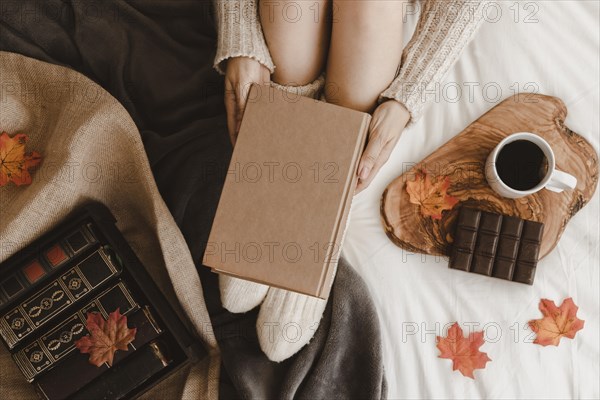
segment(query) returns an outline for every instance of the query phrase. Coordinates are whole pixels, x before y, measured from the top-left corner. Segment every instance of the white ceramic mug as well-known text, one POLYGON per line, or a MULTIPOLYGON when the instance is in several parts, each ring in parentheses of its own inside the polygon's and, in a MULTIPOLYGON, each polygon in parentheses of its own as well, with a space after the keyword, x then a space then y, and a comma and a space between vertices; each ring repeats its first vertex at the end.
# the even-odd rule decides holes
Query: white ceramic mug
POLYGON ((522 132, 509 135, 500 142, 488 156, 485 167, 485 172, 488 183, 494 191, 504 197, 511 198, 520 198, 537 192, 545 188, 554 192, 562 192, 563 190, 574 189, 577 184, 577 179, 573 176, 567 173, 557 170, 555 164, 555 156, 548 142, 539 136, 528 132, 522 132), (526 190, 518 190, 511 187, 504 183, 500 177, 496 168, 496 160, 501 150, 508 144, 518 140, 525 140, 533 143, 539 147, 543 152, 547 160, 548 166, 546 174, 537 185, 530 189, 526 190))

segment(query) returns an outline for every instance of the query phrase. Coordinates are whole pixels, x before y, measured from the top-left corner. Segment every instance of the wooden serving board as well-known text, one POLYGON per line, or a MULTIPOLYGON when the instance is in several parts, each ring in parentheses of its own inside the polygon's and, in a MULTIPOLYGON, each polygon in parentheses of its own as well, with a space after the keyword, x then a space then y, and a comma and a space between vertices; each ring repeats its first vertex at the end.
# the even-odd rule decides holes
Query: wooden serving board
POLYGON ((519 94, 507 99, 489 111, 413 168, 393 181, 384 191, 381 202, 382 221, 388 236, 394 243, 406 250, 434 255, 449 255, 456 218, 460 207, 468 206, 545 223, 540 258, 548 254, 556 245, 568 221, 590 200, 596 189, 598 181, 598 155, 587 141, 564 125, 567 109, 559 98, 536 94, 519 94), (555 151, 557 168, 575 176, 578 181, 576 189, 557 193, 544 189, 534 194, 518 199, 509 199, 501 197, 490 188, 485 178, 484 167, 487 156, 503 138, 515 132, 532 132, 546 139, 555 151), (414 179, 420 169, 434 177, 449 176, 451 183, 447 193, 460 200, 452 210, 444 211, 441 219, 437 220, 421 215, 420 206, 409 202, 409 196, 406 190, 406 182, 414 179))

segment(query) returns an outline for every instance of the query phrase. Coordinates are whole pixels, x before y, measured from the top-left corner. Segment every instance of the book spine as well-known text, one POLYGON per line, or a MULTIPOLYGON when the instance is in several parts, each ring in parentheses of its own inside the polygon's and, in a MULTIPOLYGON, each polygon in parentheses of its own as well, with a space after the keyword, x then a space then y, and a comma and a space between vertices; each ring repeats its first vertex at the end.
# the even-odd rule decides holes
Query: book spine
POLYGON ((358 180, 357 171, 361 156, 366 144, 371 117, 366 113, 363 117, 358 142, 353 155, 349 175, 346 179, 342 201, 338 213, 337 223, 333 231, 331 242, 325 260, 326 267, 324 269, 319 282, 317 296, 323 298, 327 298, 333 284, 342 247, 347 229, 348 216, 350 215, 354 193, 358 180))

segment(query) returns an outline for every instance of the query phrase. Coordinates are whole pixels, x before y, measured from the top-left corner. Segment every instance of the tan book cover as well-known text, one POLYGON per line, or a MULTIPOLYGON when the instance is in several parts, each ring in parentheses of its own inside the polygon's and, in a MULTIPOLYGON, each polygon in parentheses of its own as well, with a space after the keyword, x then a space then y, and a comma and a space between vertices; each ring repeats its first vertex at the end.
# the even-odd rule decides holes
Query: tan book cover
POLYGON ((367 136, 371 115, 312 99, 291 94, 263 85, 252 85, 245 111, 205 253, 203 263, 218 272, 322 298, 328 297, 337 265, 349 210, 356 185, 358 164, 367 136))

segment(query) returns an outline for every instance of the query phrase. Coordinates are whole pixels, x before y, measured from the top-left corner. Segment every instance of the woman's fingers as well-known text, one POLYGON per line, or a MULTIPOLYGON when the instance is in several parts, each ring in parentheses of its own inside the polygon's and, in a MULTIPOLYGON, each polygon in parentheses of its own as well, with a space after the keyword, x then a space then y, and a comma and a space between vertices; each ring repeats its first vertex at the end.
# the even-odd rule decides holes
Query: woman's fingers
POLYGON ((232 144, 235 145, 249 92, 252 83, 268 83, 270 80, 270 71, 256 60, 246 57, 234 57, 229 60, 227 64, 225 83, 225 103, 227 115, 227 120, 228 130, 232 144))
POLYGON ((396 141, 390 141, 385 144, 378 157, 374 164, 370 174, 365 180, 359 179, 359 181, 356 189, 356 193, 359 193, 363 190, 368 187, 379 171, 382 167, 388 160, 395 146, 396 141))
POLYGON ((245 108, 247 98, 252 81, 246 82, 239 82, 236 86, 236 118, 235 137, 237 138, 245 108))
POLYGON ((379 135, 377 130, 371 130, 366 148, 363 153, 359 166, 358 174, 361 181, 367 180, 372 173, 373 169, 380 154, 385 144, 384 138, 380 135, 379 135))
POLYGON ((234 88, 231 82, 227 78, 225 81, 225 93, 224 98, 227 117, 227 125, 230 138, 232 144, 235 144, 236 139, 237 135, 237 117, 236 94, 234 88))
POLYGON ((367 145, 363 153, 359 165, 358 174, 360 181, 367 181, 370 176, 374 174, 373 170, 381 152, 389 140, 388 136, 388 131, 385 127, 386 118, 385 117, 385 113, 380 112, 379 108, 374 111, 369 128, 369 133, 367 145))
POLYGON ((410 115, 403 105, 395 101, 386 101, 377 107, 373 115, 369 128, 369 141, 359 164, 359 181, 357 187, 357 192, 363 191, 369 185, 381 168, 386 163, 401 135, 402 131, 408 122, 410 115))
POLYGON ((389 156, 390 151, 385 154, 391 139, 387 131, 383 129, 380 122, 379 113, 375 113, 370 125, 369 140, 366 148, 361 159, 361 165, 359 165, 359 179, 357 187, 357 192, 359 192, 368 186, 381 167, 385 162, 389 156))
POLYGON ((253 82, 232 82, 226 78, 225 87, 225 103, 227 115, 227 121, 228 129, 232 144, 235 144, 239 131, 250 87, 253 82))
POLYGON ((243 83, 241 82, 232 82, 227 79, 225 83, 225 104, 227 116, 227 121, 228 129, 232 144, 235 144, 239 131, 250 86, 252 82, 243 83))

